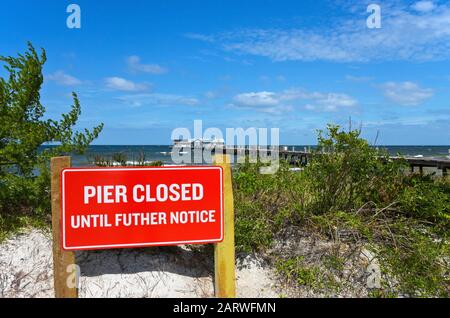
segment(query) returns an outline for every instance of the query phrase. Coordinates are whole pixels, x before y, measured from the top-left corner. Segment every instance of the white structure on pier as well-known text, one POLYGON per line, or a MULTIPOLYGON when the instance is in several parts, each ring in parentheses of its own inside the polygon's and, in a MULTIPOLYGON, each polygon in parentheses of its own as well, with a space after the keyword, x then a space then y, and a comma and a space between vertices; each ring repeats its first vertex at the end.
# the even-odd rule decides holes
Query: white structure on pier
POLYGON ((172 147, 175 148, 180 148, 203 149, 224 148, 225 144, 223 139, 211 139, 196 138, 192 139, 177 139, 173 140, 173 144, 172 147))

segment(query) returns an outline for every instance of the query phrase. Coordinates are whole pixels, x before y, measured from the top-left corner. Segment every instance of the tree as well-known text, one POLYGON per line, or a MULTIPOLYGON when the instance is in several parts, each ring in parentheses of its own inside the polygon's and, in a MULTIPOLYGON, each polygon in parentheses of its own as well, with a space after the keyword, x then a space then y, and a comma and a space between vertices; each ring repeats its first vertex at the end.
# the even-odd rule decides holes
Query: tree
POLYGON ((335 125, 328 125, 326 131, 318 130, 318 144, 313 157, 305 172, 311 181, 313 191, 317 194, 314 206, 315 213, 325 213, 331 210, 338 211, 347 211, 358 208, 368 202, 383 202, 387 204, 392 203, 393 197, 402 185, 404 162, 390 160, 387 152, 371 147, 367 141, 361 137, 361 129, 354 130, 350 128, 348 132, 335 125))
POLYGON ((9 75, 8 79, 0 78, 0 213, 13 206, 24 206, 28 205, 39 210, 46 210, 49 206, 49 161, 50 157, 67 153, 83 153, 92 141, 97 138, 103 127, 102 123, 91 130, 85 129, 84 132, 75 131, 74 128, 81 113, 81 107, 76 93, 72 93, 73 99, 73 104, 70 111, 62 116, 61 120, 44 119, 45 108, 40 101, 40 91, 43 81, 42 69, 46 59, 46 54, 44 49, 38 54, 30 42, 28 44, 28 49, 24 54, 20 54, 16 57, 8 57, 0 56, 0 61, 5 63, 4 67, 9 75), (46 143, 51 143, 57 146, 43 150, 39 147, 46 143))

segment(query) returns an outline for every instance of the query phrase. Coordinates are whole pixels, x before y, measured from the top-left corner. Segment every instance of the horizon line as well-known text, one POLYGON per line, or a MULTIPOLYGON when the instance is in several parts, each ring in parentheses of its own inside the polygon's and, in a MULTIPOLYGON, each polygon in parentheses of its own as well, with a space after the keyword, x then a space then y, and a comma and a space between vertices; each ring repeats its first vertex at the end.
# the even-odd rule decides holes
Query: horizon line
MULTIPOLYGON (((450 147, 450 144, 382 144, 378 145, 371 145, 369 146, 376 147, 380 147, 393 146, 397 147, 406 146, 410 146, 431 147, 450 147)), ((88 146, 172 146, 172 144, 92 144, 88 146)), ((317 146, 317 144, 281 144, 277 146, 306 146, 304 147, 313 146, 317 146)), ((56 144, 44 144, 40 146, 59 146, 56 144)), ((245 146, 249 146, 247 143, 245 146)), ((268 145, 266 146, 270 146, 272 145, 268 145)))

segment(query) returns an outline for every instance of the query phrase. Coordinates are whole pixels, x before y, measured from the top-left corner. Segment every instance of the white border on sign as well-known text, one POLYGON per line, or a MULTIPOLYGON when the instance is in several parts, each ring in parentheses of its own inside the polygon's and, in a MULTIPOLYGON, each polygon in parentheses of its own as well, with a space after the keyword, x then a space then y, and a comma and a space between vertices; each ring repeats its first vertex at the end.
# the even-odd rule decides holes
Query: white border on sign
POLYGON ((197 167, 192 167, 180 166, 178 167, 172 167, 156 168, 156 167, 140 168, 68 168, 62 171, 61 187, 62 217, 62 232, 63 246, 65 250, 79 250, 124 247, 141 247, 150 246, 173 245, 178 245, 196 243, 211 243, 223 241, 224 222, 223 207, 223 169, 219 166, 197 167), (198 170, 220 170, 220 185, 221 193, 220 197, 221 221, 221 234, 219 239, 210 239, 198 240, 182 241, 164 242, 166 241, 147 243, 115 244, 103 245, 82 246, 68 247, 66 245, 65 224, 65 203, 64 196, 65 192, 64 185, 64 181, 65 173, 75 172, 84 171, 82 172, 91 171, 119 171, 154 170, 187 170, 185 169, 198 170))

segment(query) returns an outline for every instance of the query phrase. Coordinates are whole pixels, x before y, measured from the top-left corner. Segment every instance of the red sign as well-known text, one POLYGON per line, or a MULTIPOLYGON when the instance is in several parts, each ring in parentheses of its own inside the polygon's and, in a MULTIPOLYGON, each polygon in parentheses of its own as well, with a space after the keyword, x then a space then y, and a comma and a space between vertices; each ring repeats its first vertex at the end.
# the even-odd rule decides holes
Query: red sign
POLYGON ((223 172, 220 166, 198 166, 196 167, 156 167, 134 168, 70 168, 62 170, 61 179, 61 207, 62 245, 64 250, 74 250, 137 247, 165 245, 208 243, 223 241, 223 172))

